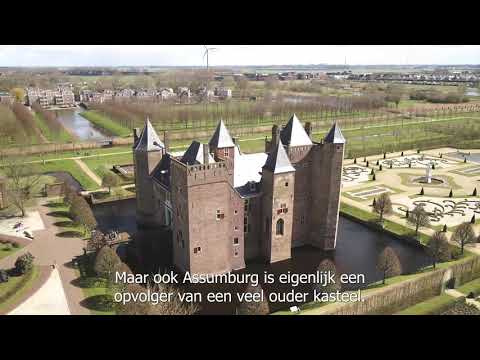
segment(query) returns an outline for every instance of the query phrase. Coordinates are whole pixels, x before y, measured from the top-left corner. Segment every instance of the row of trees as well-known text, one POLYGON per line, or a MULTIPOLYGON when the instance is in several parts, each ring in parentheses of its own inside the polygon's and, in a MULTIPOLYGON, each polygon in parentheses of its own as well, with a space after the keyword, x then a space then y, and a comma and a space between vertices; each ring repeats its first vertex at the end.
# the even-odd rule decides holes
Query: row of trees
POLYGON ((36 115, 41 117, 48 128, 53 138, 54 139, 58 138, 63 133, 66 131, 64 127, 57 119, 57 114, 55 111, 51 111, 44 109, 38 103, 32 104, 32 109, 38 114, 36 115))

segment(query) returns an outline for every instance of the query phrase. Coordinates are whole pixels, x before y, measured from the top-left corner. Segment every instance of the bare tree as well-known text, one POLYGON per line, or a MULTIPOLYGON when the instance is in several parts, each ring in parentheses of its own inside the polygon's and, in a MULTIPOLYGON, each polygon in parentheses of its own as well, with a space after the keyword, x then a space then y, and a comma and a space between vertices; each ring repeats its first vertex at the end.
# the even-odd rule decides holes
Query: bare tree
POLYGON ((328 259, 324 259, 318 267, 317 272, 326 274, 329 273, 334 274, 334 282, 330 283, 326 283, 322 282, 315 285, 315 287, 318 293, 334 293, 341 290, 340 275, 337 271, 336 267, 333 261, 328 259))
POLYGON ((380 216, 380 222, 384 221, 383 220, 383 216, 391 213, 393 209, 392 208, 392 203, 390 197, 387 193, 382 193, 375 202, 373 206, 373 211, 379 214, 380 216))
POLYGON ((461 246, 461 254, 465 253, 464 252, 464 247, 466 244, 475 242, 476 238, 475 233, 472 226, 470 222, 466 222, 461 224, 455 229, 455 230, 452 236, 451 240, 457 243, 461 246))
POLYGON ((111 192, 111 188, 119 186, 121 183, 121 182, 120 178, 116 175, 110 172, 106 172, 108 173, 105 173, 102 179, 102 186, 104 187, 108 187, 109 191, 110 194, 111 192))
POLYGON ((270 311, 268 302, 265 298, 261 285, 254 286, 250 283, 246 288, 245 293, 257 294, 261 294, 261 298, 260 301, 243 301, 238 308, 237 314, 242 315, 267 315, 270 311))
POLYGON ((21 211, 21 216, 24 217, 26 213, 26 207, 28 202, 34 195, 35 186, 39 184, 41 178, 41 174, 35 166, 34 164, 28 163, 21 157, 12 157, 4 159, 3 163, 3 170, 7 177, 7 186, 6 190, 9 203, 21 211))
POLYGON ((436 231, 432 236, 427 245, 427 250, 432 259, 433 268, 436 269, 436 262, 441 262, 448 261, 451 255, 450 248, 445 233, 440 231, 436 231))
POLYGON ((401 264, 396 253, 392 248, 387 246, 379 255, 378 258, 377 267, 378 271, 382 273, 382 284, 385 284, 386 277, 391 277, 395 276, 400 275, 402 270, 401 268, 401 264))
POLYGON ((417 238, 419 228, 427 226, 431 223, 430 222, 429 214, 427 213, 422 205, 417 205, 413 210, 409 212, 409 215, 407 219, 408 223, 409 223, 415 226, 415 235, 417 238))

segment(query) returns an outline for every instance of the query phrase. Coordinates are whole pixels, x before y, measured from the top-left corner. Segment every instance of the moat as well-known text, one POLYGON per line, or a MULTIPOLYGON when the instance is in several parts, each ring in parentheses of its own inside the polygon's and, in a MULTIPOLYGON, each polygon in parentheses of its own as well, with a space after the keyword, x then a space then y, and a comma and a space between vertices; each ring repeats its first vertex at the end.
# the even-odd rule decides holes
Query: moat
MULTIPOLYGON (((345 274, 365 274, 366 282, 362 287, 377 281, 381 278, 376 269, 377 256, 385 246, 391 246, 396 252, 402 265, 403 273, 410 273, 430 264, 430 260, 422 248, 405 243, 390 236, 372 230, 362 225, 340 216, 336 251, 330 254, 308 246, 292 249, 292 259, 269 265, 259 261, 248 262, 245 272, 262 274, 266 271, 277 274, 289 272, 300 273, 312 273, 316 271, 319 264, 322 260, 328 257, 334 261, 338 272, 345 274)), ((143 255, 143 271, 153 272, 157 269, 168 270, 171 266, 170 260, 171 250, 167 238, 159 232, 138 230, 136 224, 136 203, 134 198, 113 203, 100 204, 93 206, 93 210, 99 224, 99 228, 104 231, 111 229, 128 232, 137 240, 139 252, 143 255)), ((203 306, 203 313, 214 313, 218 314, 235 313, 235 304, 228 304, 209 304, 203 306)), ((214 287, 203 285, 203 288, 192 288, 192 290, 209 291, 233 291, 243 292, 242 288, 234 289, 230 286, 223 285, 214 287)), ((289 291, 293 288, 286 285, 269 285, 261 284, 265 292, 274 291, 278 292, 289 291)), ((271 310, 276 311, 287 307, 293 304, 283 304, 275 306, 271 304, 271 310)), ((302 288, 298 287, 297 291, 311 291, 306 287, 302 288)), ((353 290, 359 286, 352 286, 347 290, 353 290)))

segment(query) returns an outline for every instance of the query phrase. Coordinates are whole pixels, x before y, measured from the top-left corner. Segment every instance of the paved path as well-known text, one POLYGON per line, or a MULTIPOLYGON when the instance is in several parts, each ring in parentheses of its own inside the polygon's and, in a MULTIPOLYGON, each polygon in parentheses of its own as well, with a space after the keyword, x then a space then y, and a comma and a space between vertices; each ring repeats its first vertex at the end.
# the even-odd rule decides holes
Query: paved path
POLYGON ((15 309, 7 315, 71 315, 70 311, 60 276, 59 271, 55 268, 51 273, 49 278, 45 284, 35 293, 15 309))
POLYGON ((51 208, 44 205, 46 199, 41 199, 37 208, 45 225, 45 230, 34 231, 34 239, 31 244, 23 248, 12 255, 4 258, 0 260, 0 268, 13 268, 17 257, 28 251, 35 256, 35 264, 51 266, 49 265, 56 264, 63 287, 67 298, 69 309, 72 314, 90 314, 89 310, 79 304, 85 298, 81 289, 71 284, 78 276, 74 268, 72 268, 70 262, 76 256, 83 254, 83 247, 86 245, 83 239, 77 238, 59 237, 55 235, 60 231, 54 224, 58 219, 57 217, 46 215, 55 211, 55 208, 51 208))
POLYGON ((77 158, 78 159, 74 159, 74 160, 81 169, 98 185, 101 186, 102 182, 102 180, 92 171, 90 169, 83 161, 77 158))

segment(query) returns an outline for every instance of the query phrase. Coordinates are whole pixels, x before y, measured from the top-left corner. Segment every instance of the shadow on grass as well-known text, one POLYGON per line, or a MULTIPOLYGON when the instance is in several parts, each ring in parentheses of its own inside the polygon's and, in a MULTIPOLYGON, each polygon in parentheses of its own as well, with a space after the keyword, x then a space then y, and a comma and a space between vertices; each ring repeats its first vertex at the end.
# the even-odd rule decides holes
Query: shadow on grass
POLYGON ((73 231, 65 231, 57 233, 56 236, 64 238, 82 238, 84 237, 84 233, 83 232, 75 231, 71 230, 73 231))
POLYGON ((67 211, 55 211, 47 213, 48 216, 56 217, 69 218, 70 218, 70 213, 67 211))
POLYGON ((104 279, 100 279, 96 277, 80 277, 75 279, 70 282, 73 286, 81 288, 91 288, 102 287, 106 287, 106 282, 104 279))
POLYGON ((69 228, 74 227, 76 226, 74 222, 72 221, 66 220, 68 221, 59 221, 52 224, 58 227, 69 228))
POLYGON ((55 203, 50 203, 44 204, 45 207, 52 208, 58 208, 65 207, 65 204, 61 202, 57 202, 55 203))
POLYGON ((80 304, 81 305, 86 308, 90 310, 107 312, 112 311, 113 307, 113 300, 111 295, 107 295, 103 294, 102 295, 98 295, 92 296, 81 301, 80 304))

